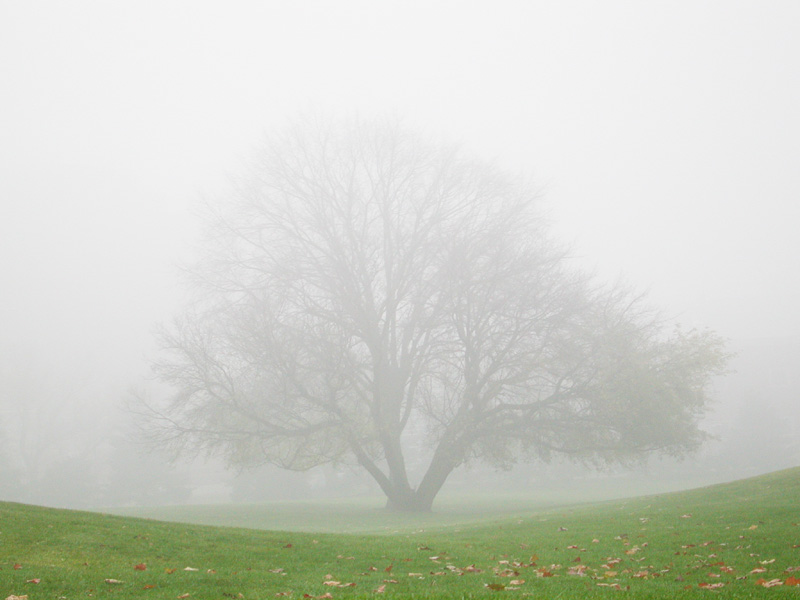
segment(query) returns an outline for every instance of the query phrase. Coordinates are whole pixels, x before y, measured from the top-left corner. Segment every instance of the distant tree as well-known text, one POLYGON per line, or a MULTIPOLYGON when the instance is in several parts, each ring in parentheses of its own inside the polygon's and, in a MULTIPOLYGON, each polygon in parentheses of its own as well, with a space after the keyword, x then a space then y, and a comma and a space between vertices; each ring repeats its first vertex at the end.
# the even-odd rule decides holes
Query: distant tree
POLYGON ((556 452, 584 461, 629 462, 651 452, 681 454, 696 448, 705 438, 697 423, 706 406, 708 380, 722 369, 726 358, 721 341, 714 333, 677 330, 669 334, 638 297, 621 288, 600 286, 574 268, 567 254, 548 237, 546 224, 534 208, 536 194, 529 184, 447 146, 428 143, 392 124, 352 122, 298 126, 270 137, 229 199, 209 214, 205 254, 192 271, 197 300, 162 336, 164 355, 154 366, 159 377, 176 391, 160 414, 162 441, 181 449, 220 452, 233 464, 269 462, 295 471, 351 458, 375 479, 393 509, 427 511, 454 468, 476 459, 504 468, 523 458, 547 459, 556 452), (406 448, 421 435, 430 450, 427 468, 417 483, 409 479, 406 448))

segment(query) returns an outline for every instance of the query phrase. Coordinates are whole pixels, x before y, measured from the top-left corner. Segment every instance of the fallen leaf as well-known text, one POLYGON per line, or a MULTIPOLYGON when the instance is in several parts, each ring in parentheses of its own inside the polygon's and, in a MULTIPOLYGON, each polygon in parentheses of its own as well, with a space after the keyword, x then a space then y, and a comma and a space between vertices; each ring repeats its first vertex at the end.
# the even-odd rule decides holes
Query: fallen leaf
POLYGON ((104 579, 105 583, 110 584, 120 584, 124 583, 123 581, 115 579, 104 579))
POLYGON ((707 583, 701 583, 697 585, 701 588, 708 589, 716 589, 720 588, 724 586, 724 583, 715 583, 711 584, 707 583))
POLYGON ((513 586, 517 586, 521 585, 525 583, 525 580, 513 580, 508 583, 513 586))
POLYGON ((27 580, 26 579, 26 583, 39 584, 41 580, 40 578, 35 578, 27 580))
POLYGON ((756 584, 767 588, 772 587, 783 585, 783 580, 777 579, 766 580, 762 578, 757 580, 756 584))
POLYGON ((156 587, 156 586, 152 584, 148 584, 144 586, 143 585, 143 589, 152 589, 156 587))
POLYGON ((28 600, 28 596, 26 595, 18 596, 14 595, 10 595, 4 600, 28 600))
POLYGON ((165 571, 166 574, 173 574, 176 570, 176 568, 166 568, 165 571))
POLYGON ((476 568, 474 564, 468 566, 463 569, 464 572, 477 573, 478 573, 482 572, 482 570, 478 568, 476 568))
POLYGON ((198 568, 188 567, 188 566, 184 568, 184 571, 193 572, 199 571, 199 569, 198 568))
POLYGON ((191 595, 190 593, 186 593, 178 596, 176 597, 180 600, 190 597, 191 595))
POLYGON ((800 585, 800 579, 793 577, 795 576, 791 576, 785 580, 784 584, 788 586, 796 586, 800 585))
POLYGON ((492 590, 497 591, 501 591, 506 589, 506 586, 502 584, 492 583, 488 583, 490 584, 484 584, 485 586, 486 587, 492 590))
POLYGON ((323 585, 330 586, 336 586, 340 585, 340 582, 338 581, 332 580, 328 580, 323 582, 323 585))
POLYGON ((140 571, 145 571, 146 569, 147 568, 145 563, 141 563, 134 566, 134 569, 140 571))
POLYGON ((385 591, 386 586, 384 585, 382 585, 380 586, 374 590, 373 589, 373 593, 384 593, 385 591))
POLYGON ((22 568, 22 564, 16 563, 13 566, 14 570, 18 570, 22 568))

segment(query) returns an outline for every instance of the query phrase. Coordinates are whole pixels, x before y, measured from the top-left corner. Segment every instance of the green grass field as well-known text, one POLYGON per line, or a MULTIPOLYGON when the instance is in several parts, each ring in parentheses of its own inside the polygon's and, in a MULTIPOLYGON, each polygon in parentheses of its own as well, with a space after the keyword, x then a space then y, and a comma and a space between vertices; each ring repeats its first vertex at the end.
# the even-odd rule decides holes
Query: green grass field
MULTIPOLYGON (((724 598, 800 597, 800 559, 800 467, 742 481, 684 492, 572 507, 528 509, 519 505, 484 517, 465 509, 447 511, 444 525, 432 516, 385 515, 367 507, 364 519, 373 524, 384 518, 396 519, 391 525, 397 533, 362 534, 282 532, 169 523, 143 519, 0 503, 0 600, 13 596, 58 600, 86 598, 216 599, 315 598, 474 598, 525 597, 547 599, 601 598, 621 596, 636 598, 698 598, 716 594, 724 598)), ((345 528, 359 513, 342 507, 328 516, 337 527, 345 528)), ((257 507, 247 507, 252 522, 258 522, 257 507)))

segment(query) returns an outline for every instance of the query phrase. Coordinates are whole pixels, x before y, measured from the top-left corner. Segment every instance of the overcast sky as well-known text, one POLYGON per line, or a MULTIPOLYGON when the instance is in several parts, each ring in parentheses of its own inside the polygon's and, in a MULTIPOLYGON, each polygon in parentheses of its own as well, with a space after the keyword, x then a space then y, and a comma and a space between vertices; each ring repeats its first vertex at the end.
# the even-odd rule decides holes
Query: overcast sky
POLYGON ((474 153, 534 174, 559 232, 606 279, 622 275, 636 287, 650 290, 652 302, 688 326, 710 326, 729 338, 800 336, 800 1, 741 2, 399 1, 71 1, 0 0, 0 339, 5 351, 40 353, 47 359, 117 373, 137 373, 152 345, 152 323, 170 318, 178 301, 174 264, 189 257, 195 228, 191 209, 201 195, 219 193, 266 131, 303 111, 401 115, 410 125, 461 141, 474 153))

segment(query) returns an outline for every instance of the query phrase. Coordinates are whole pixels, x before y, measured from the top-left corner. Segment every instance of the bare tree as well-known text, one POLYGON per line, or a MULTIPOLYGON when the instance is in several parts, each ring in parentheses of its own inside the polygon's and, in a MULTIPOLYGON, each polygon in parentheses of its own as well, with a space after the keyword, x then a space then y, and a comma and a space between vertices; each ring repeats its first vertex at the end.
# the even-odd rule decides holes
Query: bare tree
POLYGON ((271 137, 227 201, 210 215, 206 253, 193 271, 198 302, 162 336, 166 355, 155 365, 158 376, 176 391, 162 417, 166 439, 180 447, 219 451, 232 463, 270 462, 294 470, 352 458, 376 480, 395 510, 428 510, 451 472, 471 458, 506 467, 521 457, 547 458, 555 451, 582 460, 626 461, 652 451, 679 453, 698 447, 704 436, 696 424, 707 402, 706 384, 725 362, 721 343, 714 334, 693 332, 668 335, 637 298, 618 288, 602 288, 571 267, 567 255, 548 237, 546 224, 535 212, 533 188, 485 163, 464 157, 457 148, 430 144, 392 124, 353 122, 297 127, 271 137), (411 423, 422 425, 431 451, 429 466, 419 482, 410 482, 404 450, 411 423))

